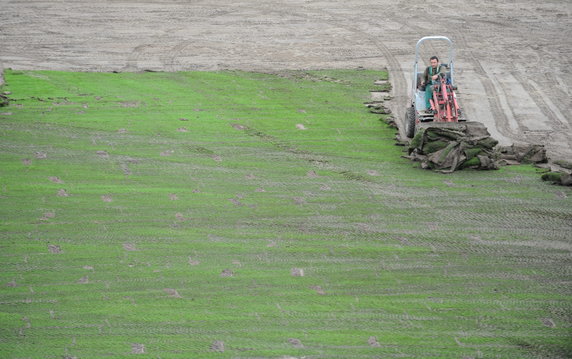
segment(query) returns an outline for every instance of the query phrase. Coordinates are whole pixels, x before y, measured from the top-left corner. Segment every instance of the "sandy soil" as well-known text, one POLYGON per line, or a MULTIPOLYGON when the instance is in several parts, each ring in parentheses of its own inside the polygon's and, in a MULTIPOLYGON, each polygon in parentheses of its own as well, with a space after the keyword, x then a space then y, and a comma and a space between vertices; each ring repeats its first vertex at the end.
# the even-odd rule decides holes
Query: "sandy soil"
MULTIPOLYGON (((484 122, 492 134, 504 144, 516 142, 544 143, 553 159, 572 159, 571 73, 572 63, 572 2, 565 0, 533 1, 445 0, 411 1, 365 0, 344 1, 338 0, 324 1, 294 0, 283 2, 274 0, 164 1, 40 1, 0 0, 0 68, 71 70, 85 71, 198 70, 238 69, 260 71, 291 69, 386 67, 390 70, 394 99, 392 107, 401 120, 408 96, 414 45, 421 36, 446 35, 456 42, 459 95, 468 119, 484 122)), ((439 49, 426 48, 424 54, 428 56, 439 49)))

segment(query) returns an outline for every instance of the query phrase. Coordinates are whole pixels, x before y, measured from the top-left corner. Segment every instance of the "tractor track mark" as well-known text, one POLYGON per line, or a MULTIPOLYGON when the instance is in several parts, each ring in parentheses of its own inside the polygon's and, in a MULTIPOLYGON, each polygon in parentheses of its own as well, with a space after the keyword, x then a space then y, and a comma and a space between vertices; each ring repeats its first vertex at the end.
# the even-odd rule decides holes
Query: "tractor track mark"
MULTIPOLYGON (((170 33, 175 29, 172 28, 164 30, 162 35, 156 37, 156 40, 151 43, 138 45, 128 54, 127 59, 122 71, 134 71, 143 70, 138 65, 139 60, 143 55, 146 50, 155 48, 169 38, 170 33)), ((168 71, 176 71, 181 70, 176 67, 177 59, 187 47, 195 45, 195 39, 191 40, 184 40, 180 41, 167 52, 160 57, 160 61, 163 67, 168 71)), ((215 11, 213 14, 206 16, 210 19, 230 14, 239 10, 226 10, 224 11, 215 11)), ((193 4, 203 3, 206 1, 199 1, 193 4)))
MULTIPOLYGON (((186 48, 190 46, 196 45, 196 39, 190 40, 184 40, 173 46, 169 53, 171 54, 165 57, 168 61, 163 60, 161 61, 164 67, 168 68, 171 71, 176 71, 180 70, 175 65, 177 58, 181 56, 186 48)), ((216 11, 212 15, 206 16, 210 19, 213 19, 222 16, 238 12, 241 9, 236 9, 234 10, 216 11)))
MULTIPOLYGON (((540 92, 535 84, 521 75, 516 71, 512 71, 511 74, 521 85, 530 96, 535 104, 551 123, 553 129, 558 131, 558 133, 572 133, 572 127, 557 107, 553 104, 548 103, 549 99, 545 99, 545 95, 540 92)), ((564 140, 572 150, 572 137, 566 135, 564 140)))
POLYGON ((459 32, 457 32, 455 40, 457 43, 464 47, 469 54, 468 59, 473 65, 475 70, 479 76, 479 80, 485 89, 490 108, 495 120, 497 127, 502 134, 509 138, 512 133, 509 124, 509 120, 503 109, 502 105, 499 99, 499 91, 494 82, 483 68, 481 63, 477 60, 477 56, 472 52, 463 34, 459 32))

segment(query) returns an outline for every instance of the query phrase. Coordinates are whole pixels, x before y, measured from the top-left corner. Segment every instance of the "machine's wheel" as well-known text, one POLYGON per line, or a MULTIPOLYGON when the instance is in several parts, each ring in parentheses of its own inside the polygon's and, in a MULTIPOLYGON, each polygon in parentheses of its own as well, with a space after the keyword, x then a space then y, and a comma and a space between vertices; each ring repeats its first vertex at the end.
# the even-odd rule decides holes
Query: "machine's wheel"
POLYGON ((405 120, 405 132, 407 137, 409 138, 413 138, 415 134, 415 124, 416 126, 415 112, 414 107, 409 107, 406 111, 405 120))

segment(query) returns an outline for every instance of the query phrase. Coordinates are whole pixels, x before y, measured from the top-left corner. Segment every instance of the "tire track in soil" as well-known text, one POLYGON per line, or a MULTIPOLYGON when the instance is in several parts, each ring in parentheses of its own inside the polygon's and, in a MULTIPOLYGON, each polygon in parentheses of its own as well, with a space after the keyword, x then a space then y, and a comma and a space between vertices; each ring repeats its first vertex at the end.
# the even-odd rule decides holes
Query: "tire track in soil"
MULTIPOLYGON (((529 80, 525 78, 517 71, 511 71, 511 75, 516 79, 530 96, 536 105, 547 118, 551 124, 552 129, 567 133, 572 133, 572 127, 566 120, 565 116, 556 108, 554 111, 551 106, 544 100, 544 96, 529 80)), ((568 136, 564 136, 565 140, 569 147, 569 149, 572 149, 572 137, 568 136)), ((548 136, 552 137, 552 135, 548 132, 548 136)))
MULTIPOLYGON (((168 40, 170 32, 176 29, 166 29, 153 43, 137 45, 128 55, 125 65, 122 67, 121 71, 140 71, 144 69, 139 68, 138 63, 145 50, 156 48, 155 44, 161 44, 166 39, 168 40)), ((169 56, 163 56, 160 60, 162 67, 168 71, 179 71, 175 67, 176 60, 188 46, 194 45, 194 40, 182 40, 175 45, 167 52, 169 56)), ((239 11, 237 10, 224 10, 222 11, 217 11, 206 17, 210 19, 230 14, 239 11)), ((192 4, 197 5, 202 3, 206 3, 206 1, 197 1, 192 4)))
MULTIPOLYGON (((469 55, 467 59, 473 66, 478 76, 479 80, 485 89, 487 100, 497 128, 502 135, 508 138, 512 137, 517 134, 512 131, 509 123, 509 119, 504 110, 500 101, 500 92, 494 82, 478 60, 476 55, 472 51, 465 37, 461 32, 457 31, 456 34, 455 41, 462 46, 469 55)), ((521 133, 523 132, 518 121, 515 121, 518 127, 517 133, 521 133)), ((503 98, 507 98, 507 94, 503 91, 503 98)), ((509 107, 510 109, 510 104, 507 103, 509 107)))
MULTIPOLYGON (((163 60, 161 60, 163 67, 170 69, 170 71, 178 71, 175 66, 176 59, 181 56, 181 55, 187 47, 195 45, 195 40, 184 40, 186 41, 181 41, 171 48, 169 52, 171 54, 168 58, 168 62, 163 60)), ((232 10, 216 11, 214 13, 206 17, 212 19, 222 16, 238 12, 241 10, 239 9, 232 10)))
POLYGON ((152 49, 157 42, 149 44, 142 44, 135 47, 127 57, 126 62, 124 66, 120 71, 135 71, 140 70, 138 66, 139 59, 143 54, 146 49, 152 49))

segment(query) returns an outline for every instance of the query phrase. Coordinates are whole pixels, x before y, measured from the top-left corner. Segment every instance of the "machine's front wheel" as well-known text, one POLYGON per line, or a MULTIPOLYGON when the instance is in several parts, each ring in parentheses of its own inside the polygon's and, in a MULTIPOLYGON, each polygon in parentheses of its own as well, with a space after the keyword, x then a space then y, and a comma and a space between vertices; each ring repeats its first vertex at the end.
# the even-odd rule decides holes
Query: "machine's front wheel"
POLYGON ((413 138, 415 133, 415 127, 416 123, 415 118, 415 111, 414 107, 410 107, 406 109, 405 120, 405 133, 408 138, 413 138))

